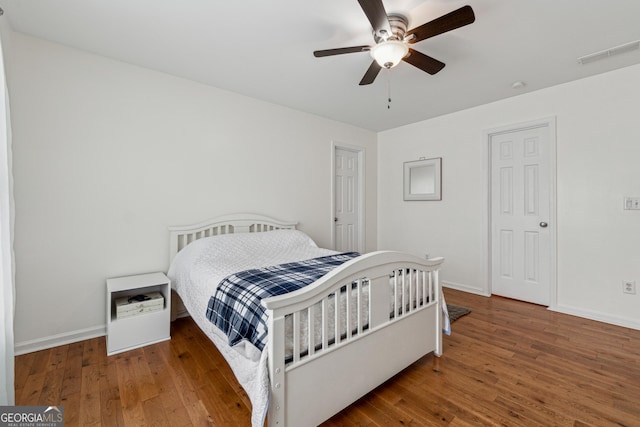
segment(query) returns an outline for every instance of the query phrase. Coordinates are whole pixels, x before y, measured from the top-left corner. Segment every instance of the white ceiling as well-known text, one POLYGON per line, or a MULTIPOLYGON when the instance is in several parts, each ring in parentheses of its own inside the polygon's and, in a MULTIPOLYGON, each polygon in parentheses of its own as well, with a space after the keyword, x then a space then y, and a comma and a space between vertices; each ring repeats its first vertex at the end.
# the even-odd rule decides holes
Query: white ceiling
POLYGON ((356 0, 246 0, 241 2, 213 0, 0 0, 0 5, 14 30, 98 54, 375 131, 388 129, 634 64, 640 63, 640 51, 636 50, 586 65, 577 63, 578 57, 640 39, 640 0, 383 0, 388 13, 401 13, 409 18, 410 29, 467 4, 473 7, 476 17, 475 23, 415 44, 413 48, 448 64, 438 75, 431 76, 406 63, 402 63, 388 73, 383 69, 373 85, 357 85, 372 61, 367 52, 321 58, 312 57, 314 50, 369 44, 373 42, 370 25, 356 0), (519 79, 527 84, 517 91, 510 86, 519 79), (392 99, 391 108, 386 107, 389 86, 392 99))

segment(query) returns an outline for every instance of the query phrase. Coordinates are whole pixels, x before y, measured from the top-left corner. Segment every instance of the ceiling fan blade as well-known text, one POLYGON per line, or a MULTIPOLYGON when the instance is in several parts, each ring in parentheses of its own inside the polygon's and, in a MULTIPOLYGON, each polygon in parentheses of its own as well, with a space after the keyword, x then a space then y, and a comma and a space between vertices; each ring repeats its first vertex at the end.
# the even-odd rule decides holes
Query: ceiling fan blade
POLYGON ((381 69, 380 65, 375 61, 372 61, 372 62, 359 84, 360 85, 367 85, 373 83, 381 69))
POLYGON ((386 39, 386 37, 392 35, 391 25, 390 24, 382 0, 357 0, 371 24, 372 27, 376 34, 386 39))
POLYGON ((360 52, 369 51, 371 46, 365 45, 363 46, 358 46, 341 48, 322 50, 314 51, 313 53, 315 57, 322 57, 329 56, 360 52))
POLYGON ((442 62, 415 50, 410 48, 409 50, 409 54, 402 60, 432 75, 436 74, 445 67, 445 64, 442 62))
POLYGON ((412 44, 426 39, 452 30, 473 23, 475 20, 475 15, 471 6, 467 5, 442 16, 420 26, 408 31, 405 35, 405 40, 412 44), (410 37, 412 35, 415 37, 410 37))

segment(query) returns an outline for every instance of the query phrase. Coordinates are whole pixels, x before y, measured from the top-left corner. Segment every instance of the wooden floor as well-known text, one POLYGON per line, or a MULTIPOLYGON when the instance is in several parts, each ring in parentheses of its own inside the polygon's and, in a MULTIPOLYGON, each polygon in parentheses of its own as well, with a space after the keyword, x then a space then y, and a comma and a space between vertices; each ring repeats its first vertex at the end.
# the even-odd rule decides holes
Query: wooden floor
MULTIPOLYGON (((552 312, 542 307, 497 297, 487 298, 445 289, 448 303, 467 306, 474 311, 453 324, 453 334, 444 338, 444 356, 438 359, 429 354, 325 423, 329 426, 370 426, 395 425, 436 426, 640 426, 640 332, 552 312)), ((65 426, 133 426, 250 425, 250 412, 248 399, 221 356, 190 319, 180 319, 172 325, 172 340, 106 358, 105 339, 99 338, 16 357, 16 405, 64 405, 65 426)))

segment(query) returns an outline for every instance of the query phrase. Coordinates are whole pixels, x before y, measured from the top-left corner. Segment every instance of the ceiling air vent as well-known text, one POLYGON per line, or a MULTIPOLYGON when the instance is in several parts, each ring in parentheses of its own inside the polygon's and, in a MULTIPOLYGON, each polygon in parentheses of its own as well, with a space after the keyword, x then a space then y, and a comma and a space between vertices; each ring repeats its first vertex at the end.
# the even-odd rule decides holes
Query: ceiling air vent
POLYGON ((640 49, 640 40, 628 43, 605 50, 591 54, 583 56, 578 58, 578 63, 582 64, 582 65, 607 58, 615 55, 640 49))

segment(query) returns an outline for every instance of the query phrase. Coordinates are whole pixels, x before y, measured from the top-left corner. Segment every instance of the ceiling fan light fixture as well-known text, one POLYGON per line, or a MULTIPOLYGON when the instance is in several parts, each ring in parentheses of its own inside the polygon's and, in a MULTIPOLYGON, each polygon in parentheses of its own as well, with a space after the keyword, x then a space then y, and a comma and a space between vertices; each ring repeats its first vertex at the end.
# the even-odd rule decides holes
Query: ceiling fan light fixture
POLYGON ((407 55, 409 48, 405 42, 396 40, 388 40, 379 43, 372 48, 370 52, 373 59, 383 68, 393 68, 407 55))

